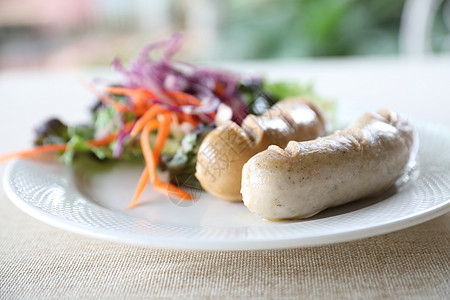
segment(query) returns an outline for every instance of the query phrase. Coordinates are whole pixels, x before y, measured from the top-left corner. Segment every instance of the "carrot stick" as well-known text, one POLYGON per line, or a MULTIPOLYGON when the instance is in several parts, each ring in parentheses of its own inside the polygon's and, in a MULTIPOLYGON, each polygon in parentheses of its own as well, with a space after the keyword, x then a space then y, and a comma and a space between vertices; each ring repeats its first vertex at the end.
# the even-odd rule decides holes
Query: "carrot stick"
POLYGON ((217 81, 215 81, 215 85, 214 92, 219 95, 223 95, 225 93, 225 89, 226 90, 224 85, 217 81))
POLYGON ((149 98, 154 98, 154 96, 152 97, 153 93, 152 95, 148 94, 144 91, 137 90, 139 91, 134 91, 131 93, 129 95, 135 107, 135 112, 139 111, 139 112, 143 110, 147 110, 149 106, 148 100, 149 98))
MULTIPOLYGON (((10 159, 20 157, 27 157, 43 153, 63 151, 67 150, 67 144, 47 144, 43 145, 37 146, 31 149, 13 152, 8 154, 0 155, 0 163, 4 162, 10 159)), ((119 133, 115 132, 101 139, 93 140, 88 140, 87 142, 89 146, 94 147, 98 147, 109 144, 114 141, 118 134, 119 133)), ((125 124, 124 130, 126 131, 130 130, 134 123, 135 122, 129 122, 125 124)))
MULTIPOLYGON (((67 144, 46 144, 48 145, 36 146, 35 148, 31 149, 14 152, 0 156, 0 163, 1 163, 10 159, 20 157, 27 157, 39 154, 52 152, 65 151, 67 148, 67 144)), ((117 137, 117 133, 113 133, 104 138, 97 140, 90 140, 86 142, 90 145, 88 146, 97 147, 102 146, 111 143, 117 137)))
POLYGON ((148 183, 149 179, 149 172, 147 167, 145 167, 143 171, 139 180, 138 185, 137 187, 131 203, 126 207, 126 209, 130 209, 135 207, 143 191, 148 183))
MULTIPOLYGON (((114 132, 109 135, 103 138, 94 140, 89 140, 87 141, 88 145, 94 147, 98 147, 106 145, 112 143, 117 137, 119 133, 118 132, 114 132)), ((133 123, 135 122, 131 121, 127 123, 126 123, 123 129, 125 131, 129 131, 132 127, 135 124, 133 123)))
POLYGON ((156 98, 155 94, 152 92, 146 89, 141 88, 139 89, 138 89, 131 91, 130 96, 132 96, 136 102, 143 102, 150 98, 156 98))
POLYGON ((80 82, 84 87, 86 89, 95 95, 104 103, 113 106, 117 111, 122 112, 127 112, 129 111, 128 107, 122 104, 118 103, 112 98, 96 89, 94 86, 89 83, 85 81, 80 79, 80 82))
POLYGON ((216 116, 216 113, 214 112, 212 112, 207 115, 214 120, 216 116))
POLYGON ((33 156, 33 155, 46 153, 53 152, 62 151, 66 150, 67 146, 66 144, 50 144, 46 145, 38 146, 32 149, 15 152, 10 153, 0 156, 0 163, 1 163, 10 159, 20 157, 26 157, 33 156))
MULTIPOLYGON (((176 186, 169 183, 165 183, 160 180, 156 174, 156 179, 154 183, 154 189, 165 195, 178 198, 182 200, 193 200, 193 197, 188 193, 176 186)), ((136 207, 139 199, 149 180, 149 174, 148 169, 146 166, 142 173, 140 178, 134 195, 132 201, 125 209, 130 209, 136 207)))
POLYGON ((136 115, 142 115, 148 109, 149 103, 146 101, 151 98, 156 98, 155 94, 148 90, 143 88, 133 89, 121 87, 109 87, 104 90, 110 94, 121 95, 127 95, 132 101, 135 106, 133 110, 136 115))
POLYGON ((155 104, 136 122, 130 134, 130 135, 134 137, 135 136, 142 130, 146 123, 147 123, 157 115, 157 114, 162 113, 168 111, 168 110, 160 105, 156 104, 155 104))
POLYGON ((198 125, 199 121, 198 117, 195 117, 189 114, 182 114, 180 118, 182 122, 186 122, 191 124, 194 128, 198 125))
POLYGON ((162 97, 166 95, 161 95, 157 98, 156 94, 149 90, 144 88, 133 89, 121 87, 107 87, 105 91, 112 94, 121 95, 126 95, 130 97, 134 105, 135 106, 133 110, 136 115, 142 115, 148 110, 149 104, 148 99, 156 99, 158 98, 163 101, 172 105, 179 105, 181 100, 187 104, 193 103, 193 105, 199 105, 200 101, 193 96, 180 92, 175 91, 168 93, 173 93, 173 98, 180 99, 180 101, 173 100, 169 97, 162 97), (186 98, 188 100, 182 100, 186 98))
POLYGON ((87 141, 88 146, 97 147, 103 146, 109 144, 115 140, 119 133, 115 132, 101 139, 87 141))
POLYGON ((107 87, 106 86, 105 91, 110 94, 121 95, 127 95, 134 90, 128 88, 122 87, 107 87))
POLYGON ((149 143, 148 138, 150 131, 158 127, 158 120, 152 120, 145 125, 141 134, 141 148, 143 152, 144 158, 146 162, 146 166, 143 171, 140 178, 131 203, 125 209, 130 209, 136 206, 139 198, 146 186, 149 180, 154 182, 156 176, 156 166, 152 152, 149 143))
POLYGON ((153 120, 146 123, 144 127, 142 132, 140 138, 141 147, 148 171, 149 175, 150 182, 154 182, 156 177, 156 163, 154 159, 153 153, 150 147, 149 140, 149 136, 150 132, 158 127, 158 122, 157 120, 153 120))
POLYGON ((186 93, 179 91, 166 91, 166 94, 170 97, 177 101, 179 105, 192 105, 199 106, 201 105, 201 101, 197 98, 187 93, 186 93))
POLYGON ((162 121, 160 122, 159 123, 154 150, 154 160, 156 163, 159 161, 159 157, 162 150, 165 142, 170 133, 170 125, 172 121, 172 118, 170 113, 164 113, 162 116, 162 121))
POLYGON ((154 188, 162 193, 163 193, 168 196, 174 196, 179 199, 184 200, 193 200, 193 197, 182 189, 174 185, 169 183, 165 183, 157 179, 154 183, 154 188))
POLYGON ((141 176, 132 201, 125 209, 130 209, 136 206, 138 200, 149 180, 152 182, 155 189, 169 196, 174 196, 183 200, 192 200, 192 196, 183 190, 169 183, 165 183, 160 180, 156 172, 156 167, 159 160, 159 156, 163 148, 165 140, 166 140, 170 132, 170 125, 172 121, 171 114, 167 112, 163 114, 161 122, 154 120, 149 121, 144 127, 141 133, 141 147, 146 162, 146 166, 141 176), (148 136, 154 128, 158 127, 158 132, 155 145, 155 148, 152 154, 148 139, 148 136))
POLYGON ((134 89, 122 87, 108 87, 104 89, 107 93, 119 95, 130 95, 130 96, 137 93, 145 95, 148 97, 155 97, 154 93, 146 89, 141 88, 137 89, 134 89))

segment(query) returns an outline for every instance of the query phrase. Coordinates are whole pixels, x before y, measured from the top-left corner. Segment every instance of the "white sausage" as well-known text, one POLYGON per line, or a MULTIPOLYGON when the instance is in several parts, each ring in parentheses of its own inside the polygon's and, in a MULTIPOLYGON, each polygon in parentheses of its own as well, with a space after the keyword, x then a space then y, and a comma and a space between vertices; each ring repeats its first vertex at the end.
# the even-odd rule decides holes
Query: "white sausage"
POLYGON ((387 110, 382 110, 377 113, 367 113, 346 129, 326 137, 304 142, 290 142, 284 150, 276 146, 272 146, 251 158, 243 167, 242 188, 243 201, 250 211, 266 219, 296 219, 309 217, 329 207, 339 205, 382 192, 391 187, 403 172, 409 160, 413 147, 414 138, 413 129, 406 120, 395 113, 387 110))
POLYGON ((310 101, 300 98, 291 98, 280 102, 259 116, 251 115, 247 116, 242 123, 242 127, 231 121, 215 129, 206 136, 199 149, 197 157, 196 171, 195 175, 206 191, 221 199, 231 201, 241 201, 242 197, 240 192, 242 168, 249 158, 271 145, 286 146, 290 140, 311 140, 326 133, 326 121, 320 109, 310 101))

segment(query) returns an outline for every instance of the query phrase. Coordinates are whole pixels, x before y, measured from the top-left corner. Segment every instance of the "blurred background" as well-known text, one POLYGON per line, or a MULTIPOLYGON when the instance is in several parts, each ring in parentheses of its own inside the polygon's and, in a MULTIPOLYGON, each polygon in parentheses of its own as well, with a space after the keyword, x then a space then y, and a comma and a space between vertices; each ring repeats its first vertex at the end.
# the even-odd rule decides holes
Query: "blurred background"
POLYGON ((369 56, 395 56, 406 55, 418 57, 426 55, 437 55, 450 52, 450 0, 231 0, 227 1, 213 0, 62 0, 0 0, 0 69, 49 68, 61 68, 103 66, 108 65, 115 55, 125 60, 136 55, 139 49, 147 43, 166 37, 174 32, 183 32, 186 40, 179 57, 190 60, 288 59, 314 57, 369 56))

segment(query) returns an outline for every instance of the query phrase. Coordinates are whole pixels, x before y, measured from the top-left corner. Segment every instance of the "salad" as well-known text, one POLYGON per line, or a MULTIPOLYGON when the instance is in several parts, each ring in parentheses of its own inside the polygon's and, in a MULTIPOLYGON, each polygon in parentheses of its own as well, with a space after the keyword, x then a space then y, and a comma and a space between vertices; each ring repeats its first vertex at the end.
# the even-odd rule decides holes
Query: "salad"
POLYGON ((202 188, 194 176, 197 153, 200 144, 206 134, 217 126, 218 120, 224 118, 223 111, 228 111, 225 117, 239 124, 249 114, 260 114, 277 102, 287 97, 303 95, 327 105, 331 104, 315 96, 310 86, 305 86, 292 82, 271 82, 261 77, 247 75, 185 63, 174 58, 182 43, 182 34, 174 34, 169 38, 149 44, 142 49, 135 59, 125 65, 116 57, 112 62, 113 68, 122 75, 122 80, 99 88, 87 82, 82 84, 98 98, 91 110, 91 123, 78 125, 69 125, 58 119, 49 119, 36 130, 35 148, 1 156, 0 161, 15 157, 25 157, 43 153, 56 153, 64 163, 71 164, 81 156, 88 156, 100 160, 142 160, 144 167, 134 195, 128 208, 134 207, 146 185, 150 183, 159 192, 185 200, 191 200, 192 196, 183 189, 183 184, 202 188), (161 180, 161 172, 167 173, 167 180, 161 180))

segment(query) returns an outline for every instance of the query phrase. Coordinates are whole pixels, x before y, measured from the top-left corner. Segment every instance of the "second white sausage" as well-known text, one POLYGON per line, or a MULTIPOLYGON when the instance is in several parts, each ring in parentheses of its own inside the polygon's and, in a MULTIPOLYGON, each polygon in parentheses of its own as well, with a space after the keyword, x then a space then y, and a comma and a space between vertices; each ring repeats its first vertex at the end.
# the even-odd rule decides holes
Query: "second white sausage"
POLYGON ((405 119, 393 112, 386 110, 382 110, 377 113, 367 113, 346 129, 326 137, 304 142, 290 142, 284 150, 276 146, 272 146, 251 158, 243 167, 241 191, 244 203, 251 211, 266 219, 295 219, 309 217, 329 207, 336 206, 384 191, 394 184, 404 170, 410 158, 414 140, 413 128, 405 119))

